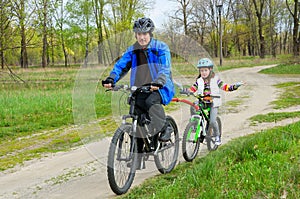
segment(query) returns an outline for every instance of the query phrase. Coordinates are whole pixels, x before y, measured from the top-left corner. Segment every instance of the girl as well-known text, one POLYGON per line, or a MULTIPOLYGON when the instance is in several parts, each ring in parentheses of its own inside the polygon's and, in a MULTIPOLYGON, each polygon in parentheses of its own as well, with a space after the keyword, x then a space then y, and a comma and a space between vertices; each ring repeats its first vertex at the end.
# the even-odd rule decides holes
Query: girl
POLYGON ((238 82, 232 85, 224 84, 222 80, 214 73, 213 68, 213 63, 210 59, 206 58, 201 58, 197 64, 197 68, 199 68, 199 75, 196 82, 190 89, 190 91, 194 93, 196 95, 204 96, 204 98, 202 98, 204 103, 211 107, 210 114, 210 123, 209 125, 211 126, 218 136, 216 138, 216 145, 221 145, 221 142, 219 130, 218 126, 216 122, 216 118, 218 113, 218 108, 221 104, 221 98, 220 91, 221 89, 225 91, 232 91, 236 90, 243 84, 242 82, 238 82), (210 97, 213 96, 215 97, 210 97))

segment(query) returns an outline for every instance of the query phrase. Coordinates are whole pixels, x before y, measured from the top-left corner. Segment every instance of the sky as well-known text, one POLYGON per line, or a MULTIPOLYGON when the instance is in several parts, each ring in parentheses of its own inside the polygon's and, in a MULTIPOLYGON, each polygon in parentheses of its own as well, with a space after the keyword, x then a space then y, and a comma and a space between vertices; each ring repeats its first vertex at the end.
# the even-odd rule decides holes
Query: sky
POLYGON ((153 20, 156 27, 157 28, 159 29, 163 28, 163 24, 166 22, 170 13, 173 14, 178 4, 177 2, 173 2, 168 0, 155 0, 155 4, 153 10, 149 11, 149 17, 153 20))

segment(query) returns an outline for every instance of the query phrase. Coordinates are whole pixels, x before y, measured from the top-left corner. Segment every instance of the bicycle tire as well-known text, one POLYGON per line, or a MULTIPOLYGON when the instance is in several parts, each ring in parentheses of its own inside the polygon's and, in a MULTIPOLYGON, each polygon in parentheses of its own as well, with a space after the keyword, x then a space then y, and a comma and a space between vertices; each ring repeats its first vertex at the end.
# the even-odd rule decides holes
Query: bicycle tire
POLYGON ((118 195, 124 194, 128 191, 132 184, 135 176, 136 166, 137 153, 136 140, 132 138, 131 133, 132 128, 131 124, 125 124, 118 128, 112 138, 109 149, 107 164, 107 175, 110 187, 111 187, 112 191, 118 195))
MULTIPOLYGON (((190 121, 187 125, 184 132, 182 143, 182 151, 184 159, 189 162, 193 161, 196 157, 198 153, 200 145, 200 139, 195 137, 196 135, 197 137, 196 132, 198 124, 198 121, 194 120, 195 121, 190 121), (194 140, 197 139, 197 141, 194 140)), ((201 128, 203 128, 202 126, 201 128)))
MULTIPOLYGON (((218 150, 217 149, 219 146, 215 144, 216 140, 216 133, 214 132, 212 127, 209 127, 206 137, 207 145, 207 149, 210 151, 218 150)), ((220 139, 222 136, 222 125, 221 120, 219 116, 217 116, 216 121, 218 125, 220 134, 220 139)))
POLYGON ((178 129, 175 121, 172 117, 168 116, 167 115, 166 119, 172 127, 174 130, 171 134, 171 138, 169 141, 165 142, 161 142, 160 147, 157 154, 155 155, 154 156, 155 163, 157 168, 159 172, 163 174, 171 172, 174 168, 176 164, 178 158, 179 148, 179 140, 178 129))

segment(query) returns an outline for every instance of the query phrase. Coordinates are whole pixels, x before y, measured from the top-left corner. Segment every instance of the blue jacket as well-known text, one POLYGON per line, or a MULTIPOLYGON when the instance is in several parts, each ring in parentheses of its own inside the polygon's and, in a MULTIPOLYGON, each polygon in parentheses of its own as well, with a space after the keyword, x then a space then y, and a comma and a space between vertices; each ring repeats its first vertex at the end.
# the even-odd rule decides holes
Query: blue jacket
MULTIPOLYGON (((164 43, 158 40, 152 38, 147 48, 147 53, 148 63, 151 75, 152 81, 153 82, 162 84, 163 86, 159 91, 162 98, 162 104, 168 105, 173 97, 175 92, 174 85, 172 80, 171 67, 171 57, 169 47, 164 43)), ((130 86, 134 85, 136 75, 137 67, 137 61, 136 54, 134 50, 136 45, 131 45, 126 51, 122 57, 118 60, 114 66, 113 70, 111 71, 110 76, 114 79, 115 83, 118 81, 131 69, 130 86)))

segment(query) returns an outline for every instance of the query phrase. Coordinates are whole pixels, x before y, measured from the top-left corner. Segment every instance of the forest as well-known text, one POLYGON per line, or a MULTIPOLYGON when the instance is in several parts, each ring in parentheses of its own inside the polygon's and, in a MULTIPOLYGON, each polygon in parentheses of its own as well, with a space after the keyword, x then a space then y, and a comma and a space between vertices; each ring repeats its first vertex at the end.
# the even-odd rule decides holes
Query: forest
MULTIPOLYGON (((51 67, 59 65, 67 67, 71 65, 83 63, 91 52, 96 49, 99 64, 104 63, 111 50, 106 50, 103 42, 122 32, 129 32, 129 36, 116 40, 113 47, 117 54, 122 53, 122 47, 133 41, 132 24, 138 17, 147 16, 154 8, 155 1, 151 0, 33 0, 1 0, 0 19, 0 66, 3 70, 7 66, 14 66, 22 68, 35 67, 51 67)), ((177 3, 177 7, 169 15, 163 30, 154 32, 154 37, 165 38, 177 35, 185 35, 200 43, 212 57, 220 57, 220 45, 223 57, 250 56, 257 56, 262 59, 268 56, 274 57, 284 54, 290 54, 295 57, 299 57, 299 26, 300 4, 299 0, 169 0, 177 3)))

